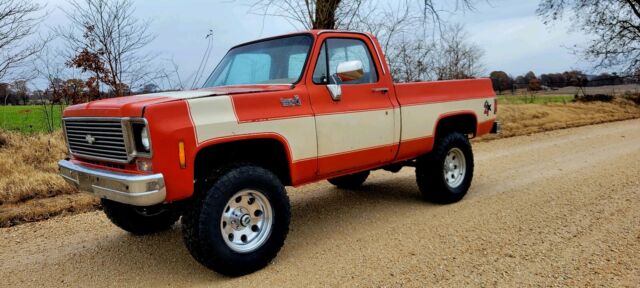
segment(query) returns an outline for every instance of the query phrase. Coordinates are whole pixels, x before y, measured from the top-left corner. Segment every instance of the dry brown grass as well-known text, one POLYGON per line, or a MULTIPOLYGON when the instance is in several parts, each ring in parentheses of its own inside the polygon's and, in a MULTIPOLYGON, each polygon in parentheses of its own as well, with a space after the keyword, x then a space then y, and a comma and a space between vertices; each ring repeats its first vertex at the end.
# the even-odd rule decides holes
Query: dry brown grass
POLYGON ((66 149, 60 132, 49 134, 42 133, 27 135, 16 132, 0 131, 0 176, 0 218, 0 228, 22 222, 43 219, 56 215, 76 211, 84 211, 96 206, 96 200, 88 201, 88 195, 81 195, 57 175, 57 160, 64 158, 66 149))
POLYGON ((18 203, 0 205, 0 227, 8 227, 22 223, 45 220, 55 216, 59 216, 70 215, 78 213, 93 211, 99 207, 99 201, 91 195, 84 193, 78 193, 74 194, 64 194, 53 197, 34 199, 18 203))
MULTIPOLYGON (((41 220, 54 216, 70 214, 94 210, 99 207, 99 201, 90 195, 79 193, 60 178, 57 174, 57 161, 65 156, 65 147, 61 133, 27 135, 15 132, 0 132, 0 227, 6 227, 25 222, 41 220)), ((503 104, 499 106, 499 118, 503 124, 503 133, 499 135, 491 135, 483 137, 478 141, 484 141, 504 137, 523 135, 545 131, 635 118, 640 118, 640 106, 630 101, 617 99, 610 103, 593 102, 583 103, 515 104, 503 104)))
POLYGON ((522 105, 499 105, 498 119, 503 123, 503 130, 501 135, 487 135, 480 140, 489 140, 499 138, 516 136, 542 132, 552 130, 616 121, 638 118, 640 118, 640 106, 630 101, 621 99, 617 99, 608 103, 601 102, 575 103, 524 104, 522 105))

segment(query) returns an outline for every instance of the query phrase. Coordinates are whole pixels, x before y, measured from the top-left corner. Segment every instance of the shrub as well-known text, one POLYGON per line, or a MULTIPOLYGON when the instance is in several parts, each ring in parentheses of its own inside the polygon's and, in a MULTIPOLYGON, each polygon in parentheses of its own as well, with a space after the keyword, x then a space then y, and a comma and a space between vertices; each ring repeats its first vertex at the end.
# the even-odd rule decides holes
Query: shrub
POLYGON ((631 93, 627 92, 623 97, 625 99, 633 102, 638 105, 640 105, 640 93, 636 92, 635 93, 631 93))
POLYGON ((576 95, 574 97, 574 102, 610 102, 614 99, 614 95, 600 94, 588 94, 584 95, 580 95, 582 96, 576 95))
POLYGON ((9 140, 7 136, 3 134, 1 134, 3 132, 0 132, 0 145, 0 149, 4 147, 8 144, 9 140))

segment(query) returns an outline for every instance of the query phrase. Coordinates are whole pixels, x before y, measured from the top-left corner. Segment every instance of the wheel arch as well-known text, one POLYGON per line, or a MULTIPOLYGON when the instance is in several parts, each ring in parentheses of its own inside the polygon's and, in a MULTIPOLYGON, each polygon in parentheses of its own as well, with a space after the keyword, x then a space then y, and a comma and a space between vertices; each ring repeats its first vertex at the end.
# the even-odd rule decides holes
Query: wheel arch
POLYGON ((435 139, 436 138, 445 134, 448 132, 455 131, 460 132, 466 134, 472 134, 474 138, 477 134, 478 124, 477 116, 475 112, 470 110, 464 110, 460 111, 456 111, 443 114, 439 116, 436 122, 433 133, 435 139))
POLYGON ((292 185, 292 179, 291 173, 292 158, 290 146, 288 142, 282 135, 275 133, 259 133, 261 134, 242 135, 209 141, 201 143, 198 147, 194 157, 194 180, 201 179, 209 174, 212 169, 224 163, 237 162, 249 162, 263 167, 273 172, 280 180, 285 185, 292 185))

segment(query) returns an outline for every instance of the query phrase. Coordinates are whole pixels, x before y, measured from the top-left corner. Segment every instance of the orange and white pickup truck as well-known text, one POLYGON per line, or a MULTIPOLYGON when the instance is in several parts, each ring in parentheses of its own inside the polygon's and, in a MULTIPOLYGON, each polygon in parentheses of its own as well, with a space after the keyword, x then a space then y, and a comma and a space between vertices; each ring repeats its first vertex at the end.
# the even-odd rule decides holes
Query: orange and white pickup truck
POLYGON ((490 80, 482 79, 395 84, 378 42, 372 34, 338 31, 314 30, 248 42, 231 48, 200 89, 190 91, 166 92, 100 100, 68 107, 63 113, 63 125, 70 156, 59 162, 60 175, 81 190, 100 196, 106 216, 116 225, 134 234, 146 234, 169 228, 180 218, 186 246, 195 259, 207 267, 227 275, 241 275, 261 269, 274 258, 283 245, 289 229, 291 206, 284 186, 298 186, 326 179, 339 188, 354 188, 365 182, 371 170, 382 169, 395 173, 405 166, 415 167, 417 186, 426 200, 450 204, 463 198, 471 184, 474 164, 469 138, 500 130, 496 118, 497 104, 490 80))

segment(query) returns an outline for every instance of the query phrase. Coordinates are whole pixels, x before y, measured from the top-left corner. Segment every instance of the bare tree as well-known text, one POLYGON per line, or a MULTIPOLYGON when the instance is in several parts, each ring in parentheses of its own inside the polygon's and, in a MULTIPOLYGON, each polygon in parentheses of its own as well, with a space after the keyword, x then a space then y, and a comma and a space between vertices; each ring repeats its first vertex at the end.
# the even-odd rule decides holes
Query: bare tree
POLYGON ((164 90, 184 90, 186 86, 184 83, 189 81, 189 79, 183 80, 179 70, 179 66, 172 57, 171 59, 165 59, 165 61, 170 62, 170 68, 165 67, 162 69, 160 71, 159 77, 153 78, 153 83, 160 87, 164 90))
POLYGON ((33 1, 23 0, 2 0, 0 3, 0 80, 4 80, 9 75, 13 73, 27 63, 30 58, 31 58, 43 48, 47 41, 35 41, 29 44, 27 41, 30 36, 35 33, 43 17, 40 13, 43 7, 33 1))
POLYGON ((251 4, 253 10, 265 16, 278 16, 284 18, 295 26, 301 26, 305 29, 334 29, 338 27, 344 26, 352 20, 358 12, 360 7, 364 0, 317 0, 313 1, 309 0, 258 0, 251 4))
MULTIPOLYGON (((279 16, 286 19, 295 26, 301 26, 306 29, 349 29, 352 24, 358 19, 362 19, 364 15, 372 15, 374 10, 378 10, 378 7, 389 5, 388 1, 344 0, 258 0, 252 3, 253 10, 267 16, 279 16)), ((430 22, 437 23, 441 23, 441 15, 448 8, 455 10, 473 9, 474 0, 455 0, 446 5, 434 0, 405 0, 403 5, 409 4, 412 8, 410 11, 413 17, 418 18, 425 23, 430 22)))
POLYGON ((65 64, 65 60, 61 55, 60 51, 54 51, 47 47, 34 57, 32 64, 39 78, 45 81, 47 86, 42 94, 41 92, 39 101, 41 106, 45 126, 49 132, 53 132, 59 120, 54 117, 56 110, 63 111, 63 105, 72 103, 71 99, 66 99, 63 92, 64 86, 64 79, 70 76, 69 69, 65 64))
POLYGON ((402 0, 392 2, 377 0, 314 0, 261 0, 252 5, 255 11, 259 11, 266 16, 276 16, 286 18, 292 25, 308 29, 338 29, 371 32, 377 37, 387 58, 394 80, 401 82, 413 82, 440 78, 445 79, 477 77, 483 72, 479 61, 483 53, 477 46, 467 42, 461 26, 454 29, 448 28, 442 19, 442 13, 472 10, 476 0, 461 0, 451 1, 446 4, 431 0, 402 0), (444 49, 449 53, 436 53, 444 49), (440 57, 448 57, 445 59, 437 59, 440 57))
POLYGON ((23 103, 23 105, 27 105, 28 99, 29 90, 27 81, 25 80, 18 80, 14 81, 13 86, 14 86, 16 91, 16 95, 23 103))
POLYGON ((640 1, 636 0, 541 0, 537 12, 544 20, 546 24, 553 22, 569 14, 575 24, 576 28, 591 35, 595 36, 586 47, 580 50, 587 60, 596 61, 596 68, 609 68, 624 69, 631 74, 640 72, 640 1))
POLYGON ((388 63, 395 82, 417 82, 435 78, 434 63, 436 52, 436 46, 425 41, 416 41, 415 39, 407 40, 403 39, 392 43, 391 47, 387 47, 388 63))
POLYGON ((156 37, 149 32, 149 21, 142 21, 133 16, 135 11, 132 0, 70 0, 71 9, 65 12, 71 22, 71 28, 57 27, 57 31, 66 41, 74 56, 83 53, 96 56, 104 66, 105 71, 100 75, 99 80, 109 86, 116 96, 122 96, 127 88, 137 85, 141 85, 149 78, 153 72, 149 67, 153 55, 144 52, 143 48, 156 37))
POLYGON ((422 14, 416 15, 414 11, 421 11, 423 3, 412 0, 404 0, 392 3, 367 2, 363 8, 361 13, 357 13, 349 26, 343 29, 374 33, 378 39, 387 58, 394 80, 400 82, 413 82, 434 79, 434 66, 435 48, 432 34, 426 32, 426 23, 422 14))
POLYGON ((442 41, 435 50, 439 52, 436 58, 436 75, 439 80, 459 79, 474 78, 484 74, 484 68, 481 62, 484 51, 476 45, 467 41, 468 35, 461 24, 456 24, 446 28, 442 37, 442 41))

